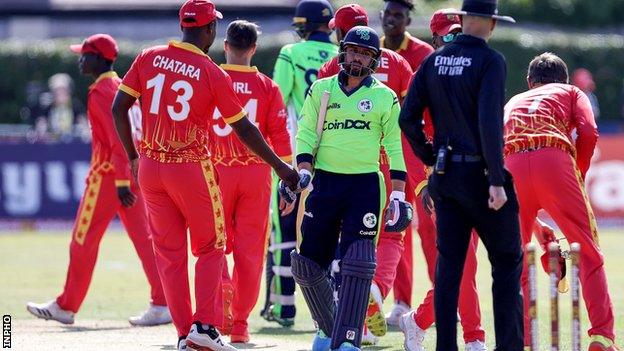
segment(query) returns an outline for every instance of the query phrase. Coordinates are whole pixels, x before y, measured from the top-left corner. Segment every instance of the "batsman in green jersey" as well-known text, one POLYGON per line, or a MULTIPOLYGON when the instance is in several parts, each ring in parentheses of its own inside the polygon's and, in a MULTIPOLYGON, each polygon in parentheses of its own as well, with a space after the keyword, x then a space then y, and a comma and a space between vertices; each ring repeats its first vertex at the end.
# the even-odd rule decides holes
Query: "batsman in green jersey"
MULTIPOLYGON (((294 150, 294 137, 296 133, 299 116, 306 95, 311 85, 317 78, 318 71, 322 65, 337 54, 339 48, 330 41, 330 30, 328 24, 333 17, 333 9, 327 0, 301 0, 297 6, 292 25, 302 40, 297 43, 286 45, 281 49, 274 68, 273 79, 279 86, 289 113, 287 126, 291 136, 291 142, 294 150)), ((296 247, 296 233, 297 211, 282 216, 278 207, 277 190, 277 177, 274 177, 274 186, 272 206, 273 226, 267 258, 267 289, 265 306, 261 313, 266 320, 275 321, 286 327, 292 325, 295 315, 295 283, 292 277, 290 265, 290 251, 296 247)))
MULTIPOLYGON (((409 225, 413 211, 405 199, 406 170, 403 156, 398 118, 400 111, 399 100, 394 92, 372 76, 377 66, 380 55, 379 39, 375 31, 368 27, 356 26, 347 33, 340 45, 339 62, 342 71, 334 77, 318 80, 312 85, 302 109, 296 141, 297 166, 302 179, 313 173, 311 190, 305 202, 305 210, 301 228, 302 238, 298 252, 291 251, 292 273, 303 294, 318 329, 312 347, 313 351, 346 350, 359 350, 371 283, 376 268, 375 243, 381 223, 381 212, 386 202, 385 186, 379 163, 380 149, 382 144, 389 158, 392 187, 385 226, 387 231, 400 232, 409 225), (326 273, 336 254, 340 260, 340 282, 338 288, 338 303, 334 309, 332 288, 326 273)), ((282 195, 289 203, 295 199, 282 185, 282 195)))

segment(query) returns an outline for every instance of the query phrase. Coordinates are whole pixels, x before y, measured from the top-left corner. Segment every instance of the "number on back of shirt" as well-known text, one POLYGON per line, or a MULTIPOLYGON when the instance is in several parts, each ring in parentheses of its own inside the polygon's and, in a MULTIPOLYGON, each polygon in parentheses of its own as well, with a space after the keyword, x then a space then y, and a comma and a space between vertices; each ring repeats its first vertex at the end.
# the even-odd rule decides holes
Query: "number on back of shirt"
MULTIPOLYGON (((178 106, 167 105, 167 112, 170 118, 175 121, 182 121, 188 118, 190 107, 189 101, 193 96, 193 88, 191 84, 184 80, 178 80, 169 86, 170 89, 177 93, 176 104, 180 105, 178 106)), ((161 96, 165 85, 165 76, 163 73, 159 73, 154 77, 147 81, 147 89, 155 88, 152 98, 149 110, 150 114, 158 115, 160 111, 161 96)))
MULTIPOLYGON (((213 124, 213 129, 216 135, 221 137, 225 137, 229 135, 232 131, 232 127, 228 124, 221 128, 219 121, 222 117, 222 115, 218 108, 215 108, 213 116, 213 120, 218 121, 213 124)), ((247 113, 247 117, 251 123, 255 124, 257 128, 260 124, 256 122, 258 103, 258 99, 250 99, 243 108, 247 113)))

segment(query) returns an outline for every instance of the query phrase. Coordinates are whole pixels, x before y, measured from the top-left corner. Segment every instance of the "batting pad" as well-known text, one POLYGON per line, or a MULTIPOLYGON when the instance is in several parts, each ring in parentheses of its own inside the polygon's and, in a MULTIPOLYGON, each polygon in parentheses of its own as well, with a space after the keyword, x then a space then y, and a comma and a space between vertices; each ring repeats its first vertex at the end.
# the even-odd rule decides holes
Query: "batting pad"
POLYGON ((342 280, 339 292, 339 298, 334 331, 332 335, 332 349, 336 349, 344 342, 348 342, 359 348, 360 345, 364 321, 368 304, 371 284, 376 268, 375 248, 373 240, 356 240, 348 249, 341 261, 341 272, 342 280))
POLYGON ((300 287, 306 302, 310 310, 312 318, 319 329, 323 331, 326 335, 332 335, 334 322, 334 307, 333 294, 329 279, 326 271, 322 269, 317 263, 299 254, 294 249, 291 253, 291 263, 292 273, 295 280, 300 287))

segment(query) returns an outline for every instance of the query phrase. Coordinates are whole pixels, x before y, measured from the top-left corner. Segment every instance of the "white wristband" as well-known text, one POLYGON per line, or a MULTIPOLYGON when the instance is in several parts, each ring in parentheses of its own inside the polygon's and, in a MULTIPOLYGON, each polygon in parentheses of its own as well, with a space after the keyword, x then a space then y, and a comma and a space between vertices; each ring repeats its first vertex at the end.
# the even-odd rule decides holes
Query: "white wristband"
POLYGON ((405 192, 399 191, 392 191, 389 198, 391 199, 389 200, 393 200, 395 199, 400 201, 403 202, 405 201, 405 192))

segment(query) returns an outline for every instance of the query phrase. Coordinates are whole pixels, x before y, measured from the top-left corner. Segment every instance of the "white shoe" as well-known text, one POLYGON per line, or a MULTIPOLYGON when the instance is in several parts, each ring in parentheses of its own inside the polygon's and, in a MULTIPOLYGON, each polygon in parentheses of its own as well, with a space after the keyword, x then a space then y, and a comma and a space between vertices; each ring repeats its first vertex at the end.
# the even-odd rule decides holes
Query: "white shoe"
POLYGON ((208 328, 204 328, 199 322, 195 322, 191 327, 190 331, 186 339, 187 350, 208 351, 236 351, 238 350, 228 343, 222 340, 221 336, 217 329, 213 326, 209 326, 208 328))
POLYGON ((31 302, 27 302, 27 310, 36 317, 41 318, 47 320, 55 320, 61 323, 66 324, 74 324, 74 313, 70 311, 62 310, 55 300, 53 300, 46 303, 39 304, 31 302))
POLYGON ((399 322, 399 326, 405 337, 404 346, 405 350, 410 351, 426 351, 422 345, 426 332, 418 327, 416 323, 413 318, 414 312, 408 312, 400 317, 399 322))
POLYGON ((399 326, 399 321, 402 315, 406 313, 410 312, 410 310, 409 306, 404 303, 400 301, 397 301, 390 312, 385 316, 387 324, 389 325, 396 326, 394 327, 399 326))
POLYGON ((172 321, 171 315, 168 306, 159 306, 150 304, 150 307, 145 311, 139 315, 130 317, 128 322, 132 325, 137 326, 153 326, 171 323, 172 321))
POLYGON ((180 337, 178 341, 177 348, 178 351, 187 351, 186 337, 180 337))
POLYGON ((481 341, 477 340, 472 342, 466 343, 465 347, 465 351, 488 351, 488 349, 485 343, 481 341))
POLYGON ((362 338, 361 339, 361 345, 373 346, 378 344, 377 343, 379 342, 379 338, 372 334, 368 328, 364 325, 362 338))

